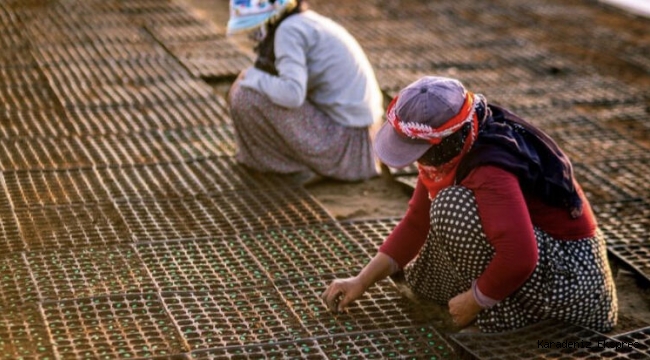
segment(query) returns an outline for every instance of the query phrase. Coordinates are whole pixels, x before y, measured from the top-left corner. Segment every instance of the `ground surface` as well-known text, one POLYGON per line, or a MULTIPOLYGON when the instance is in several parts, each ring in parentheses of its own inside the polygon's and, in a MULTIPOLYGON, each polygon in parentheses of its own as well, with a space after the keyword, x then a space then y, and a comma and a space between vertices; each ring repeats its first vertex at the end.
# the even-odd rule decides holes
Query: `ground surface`
MULTIPOLYGON (((405 211, 414 175, 410 169, 388 171, 393 175, 354 184, 327 181, 305 188, 280 177, 253 173, 236 164, 233 127, 223 98, 233 78, 252 61, 249 41, 223 36, 228 15, 227 0, 0 0, 0 163, 0 359, 139 358, 182 359, 313 358, 454 358, 458 354, 445 308, 406 300, 390 280, 379 283, 343 315, 327 311, 318 296, 333 278, 357 273, 405 211)), ((650 77, 648 21, 589 0, 515 0, 471 1, 381 0, 360 2, 311 0, 312 7, 344 24, 366 49, 387 99, 422 74, 452 75, 493 101, 512 108, 550 133, 571 156, 576 173, 596 209, 617 273, 621 321, 610 336, 650 325, 650 294, 640 274, 649 274, 650 244, 650 77)), ((519 356, 536 349, 537 339, 524 340, 505 350, 506 342, 467 337, 468 344, 495 348, 480 359, 519 356)), ((553 334, 572 328, 551 324, 553 334)), ((575 359, 591 354, 568 351, 575 359)), ((618 355, 605 349, 603 358, 618 355)))

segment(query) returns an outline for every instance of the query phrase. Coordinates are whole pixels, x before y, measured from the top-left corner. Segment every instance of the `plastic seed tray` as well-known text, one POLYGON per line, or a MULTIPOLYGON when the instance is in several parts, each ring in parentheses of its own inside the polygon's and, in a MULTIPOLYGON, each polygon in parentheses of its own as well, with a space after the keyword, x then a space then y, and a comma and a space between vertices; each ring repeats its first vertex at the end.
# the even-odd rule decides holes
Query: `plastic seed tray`
POLYGON ((239 233, 264 231, 272 229, 298 227, 333 222, 334 218, 329 214, 315 198, 302 188, 298 187, 289 188, 271 188, 256 190, 227 192, 212 197, 218 204, 219 210, 228 220, 233 228, 239 233))
POLYGON ((487 51, 481 50, 460 48, 456 49, 452 52, 441 51, 435 48, 421 48, 399 49, 384 48, 375 50, 368 51, 368 57, 375 68, 411 68, 425 70, 431 69, 437 67, 454 67, 463 69, 467 68, 486 67, 490 65, 490 60, 494 58, 487 51))
POLYGON ((187 8, 171 0, 139 0, 137 1, 120 1, 118 5, 119 11, 122 13, 131 15, 134 14, 138 14, 155 15, 161 13, 179 13, 184 14, 189 11, 187 8))
POLYGON ((305 338, 306 333, 299 321, 293 313, 290 305, 284 302, 279 292, 273 286, 221 290, 213 292, 189 292, 161 293, 164 305, 185 340, 193 350, 282 342, 305 338))
POLYGON ((49 137, 45 138, 19 138, 0 140, 0 165, 3 171, 16 170, 47 169, 63 169, 87 166, 91 166, 92 162, 88 159, 85 152, 80 144, 78 138, 60 138, 49 137))
POLYGON ((205 239, 184 241, 173 241, 150 243, 140 243, 135 245, 136 251, 156 284, 156 287, 162 291, 218 291, 252 286, 269 285, 270 282, 264 270, 247 250, 243 243, 232 236, 205 239))
POLYGON ((286 227, 316 224, 333 220, 310 195, 300 188, 282 189, 270 189, 263 190, 207 194, 188 198, 146 199, 115 202, 130 232, 137 241, 147 241, 192 239, 286 227))
POLYGON ((255 359, 303 359, 308 360, 327 359, 324 354, 320 351, 319 346, 312 340, 301 340, 297 341, 244 346, 205 350, 198 350, 190 353, 190 359, 236 359, 240 360, 255 359))
POLYGON ((344 272, 356 269, 360 270, 366 262, 370 259, 358 244, 359 240, 349 237, 336 223, 330 223, 300 228, 289 227, 252 234, 243 234, 238 237, 263 268, 270 278, 275 280, 344 272))
POLYGON ((140 84, 127 86, 115 84, 81 84, 77 86, 63 89, 56 87, 54 89, 58 98, 65 107, 72 108, 86 108, 120 106, 139 106, 177 101, 202 100, 212 97, 214 93, 209 85, 199 80, 178 78, 180 79, 168 79, 149 82, 145 84, 140 84))
POLYGON ((24 87, 29 88, 48 87, 47 78, 46 79, 38 67, 0 67, 0 84, 2 84, 2 88, 24 87))
POLYGON ((477 333, 460 333, 451 335, 451 340, 455 343, 458 353, 468 358, 477 359, 537 359, 541 358, 568 359, 643 359, 648 357, 632 347, 615 347, 619 342, 611 338, 580 326, 560 323, 551 320, 513 331, 493 334, 477 333), (568 343, 572 343, 570 348, 568 343))
POLYGON ((170 25, 164 24, 153 24, 147 25, 147 28, 153 36, 156 39, 165 45, 183 42, 191 42, 222 39, 224 35, 223 32, 211 24, 206 22, 190 24, 174 24, 170 25))
POLYGON ((386 218, 384 219, 358 220, 341 222, 340 225, 349 236, 361 246, 363 247, 368 257, 373 258, 377 253, 378 249, 396 226, 397 226, 401 219, 399 218, 386 218))
POLYGON ((169 44, 167 48, 174 57, 181 59, 193 59, 208 60, 212 59, 216 60, 224 58, 230 58, 244 55, 243 51, 238 48, 237 45, 226 37, 221 36, 221 37, 210 40, 189 42, 182 42, 169 44))
POLYGON ((234 78, 244 69, 252 65, 253 61, 247 55, 239 55, 225 58, 202 59, 188 58, 182 58, 178 60, 188 69, 188 71, 195 77, 211 80, 229 79, 234 78))
POLYGON ((189 79, 189 73, 172 57, 165 58, 147 58, 124 61, 118 61, 92 64, 80 63, 63 63, 41 67, 52 85, 61 93, 72 93, 76 87, 106 84, 120 84, 126 86, 131 86, 145 84, 163 80, 180 79, 189 79))
POLYGON ((3 174, 7 193, 9 194, 13 207, 20 208, 36 205, 45 205, 86 202, 96 202, 107 199, 109 195, 104 191, 102 183, 93 169, 82 169, 80 170, 45 171, 8 171, 3 174))
POLYGON ((385 17, 382 7, 377 6, 371 3, 345 3, 338 1, 313 1, 313 7, 320 13, 332 18, 336 18, 337 22, 342 22, 346 20, 364 21, 373 20, 379 20, 385 17), (340 6, 343 4, 348 5, 349 6, 340 6))
POLYGON ((650 243, 646 242, 640 244, 620 245, 616 245, 608 247, 608 251, 613 254, 634 269, 636 273, 637 273, 645 279, 645 282, 650 283, 650 243))
POLYGON ((130 20, 136 23, 146 27, 164 24, 165 25, 180 25, 184 26, 191 25, 200 25, 202 21, 189 11, 173 9, 160 9, 160 11, 143 11, 139 12, 135 11, 128 11, 127 13, 130 20))
POLYGON ((633 104, 624 104, 610 107, 607 109, 594 109, 588 112, 588 116, 592 116, 595 122, 607 127, 613 127, 631 137, 643 141, 650 138, 650 123, 648 120, 650 117, 650 109, 645 106, 641 102, 633 104))
POLYGON ((205 197, 199 198, 136 199, 116 202, 118 210, 125 223, 129 233, 133 236, 135 241, 155 241, 202 238, 212 236, 226 235, 234 231, 228 220, 220 211, 217 199, 205 197))
POLYGON ((593 211, 597 218, 599 227, 605 236, 608 246, 631 245, 638 245, 650 243, 650 203, 642 200, 632 200, 627 201, 608 203, 597 203, 592 206, 593 211))
POLYGON ((597 176, 605 179, 609 179, 610 182, 635 197, 640 197, 650 200, 650 156, 648 156, 650 149, 645 149, 645 157, 634 158, 634 153, 626 153, 629 157, 618 160, 601 159, 601 161, 594 161, 589 163, 588 169, 597 176))
POLYGON ((154 294, 129 294, 75 299, 56 302, 41 302, 41 309, 53 341, 54 351, 57 358, 131 358, 138 357, 145 358, 186 352, 187 346, 158 296, 154 294))
POLYGON ((18 68, 23 67, 35 67, 38 65, 35 60, 28 45, 23 43, 22 45, 13 43, 9 44, 6 44, 7 40, 3 37, 0 37, 0 45, 4 48, 11 49, 11 51, 5 51, 0 54, 0 66, 5 67, 14 67, 18 68))
POLYGON ((329 310, 321 299, 321 295, 331 281, 337 277, 342 278, 351 276, 348 274, 340 274, 278 281, 274 282, 278 290, 282 295, 307 331, 309 337, 322 337, 343 334, 355 334, 379 330, 390 330, 420 326, 428 326, 436 323, 440 324, 446 311, 440 306, 432 304, 419 304, 401 295, 390 281, 382 281, 375 284, 343 312, 335 313, 329 310))
POLYGON ((0 240, 0 258, 6 255, 24 250, 26 246, 22 239, 18 225, 17 219, 14 214, 14 210, 9 206, 8 207, 9 202, 6 198, 6 193, 4 196, 0 196, 0 200, 3 204, 0 208, 0 240))
POLYGON ((24 256, 36 284, 40 299, 54 300, 87 297, 100 295, 134 293, 153 291, 154 285, 143 262, 139 258, 134 249, 128 246, 75 249, 59 249, 53 251, 29 252, 24 256))
POLYGON ((633 141, 628 137, 594 124, 583 129, 574 129, 577 131, 563 132, 550 132, 550 134, 570 157, 590 164, 597 163, 608 160, 626 160, 632 158, 648 158, 648 149, 633 141))
POLYGON ((115 168, 97 169, 99 181, 106 190, 108 197, 115 199, 133 199, 147 197, 158 198, 183 197, 197 195, 202 193, 221 192, 233 190, 272 188, 284 188, 285 184, 277 177, 271 175, 257 174, 238 164, 230 157, 220 157, 189 162, 115 168))
POLYGON ((635 343, 634 346, 636 350, 650 356, 650 327, 639 329, 623 334, 613 337, 617 340, 622 342, 635 343))
POLYGON ((95 167, 111 167, 187 161, 222 156, 231 156, 234 152, 234 142, 231 128, 225 124, 208 127, 195 127, 184 129, 166 131, 162 130, 137 134, 121 135, 114 135, 103 137, 77 137, 22 139, 0 141, 0 149, 5 152, 0 154, 0 165, 3 170, 26 170, 71 169, 95 167))
POLYGON ((38 306, 31 304, 31 305, 9 310, 4 308, 0 315, 0 350, 1 348, 0 359, 12 360, 19 359, 54 359, 53 347, 46 328, 45 323, 39 311, 38 306))
POLYGON ((320 349, 328 359, 385 359, 389 358, 412 359, 453 359, 457 357, 452 347, 435 328, 426 326, 396 330, 381 331, 342 336, 335 336, 317 339, 317 343, 320 349))
POLYGON ((89 43, 93 42, 117 44, 138 44, 152 41, 151 37, 146 31, 135 26, 125 27, 118 27, 98 29, 97 30, 90 26, 86 27, 81 27, 74 29, 39 29, 35 27, 28 28, 30 35, 30 39, 36 48, 42 45, 55 44, 89 43))
POLYGON ((615 184, 608 176, 603 176, 604 174, 593 171, 590 164, 584 164, 573 162, 574 173, 584 192, 591 204, 595 204, 612 202, 633 200, 636 199, 635 194, 629 192, 615 184))
MULTIPOLYGON (((38 292, 33 278, 32 277, 23 254, 19 253, 10 254, 4 253, 0 261, 0 269, 1 273, 0 282, 0 320, 3 314, 8 314, 15 311, 18 312, 20 308, 23 304, 34 303, 38 300, 38 292)), ((0 335, 0 339, 4 338, 0 335)))
POLYGON ((169 56, 161 45, 154 42, 147 42, 130 44, 128 43, 117 43, 94 42, 90 43, 43 44, 34 49, 35 56, 39 64, 43 66, 71 63, 79 65, 83 64, 90 65, 98 63, 110 59, 116 61, 127 61, 137 59, 160 58, 164 58, 169 56))
POLYGON ((88 205, 81 204, 54 206, 35 206, 15 209, 14 213, 17 220, 21 236, 28 250, 38 250, 62 248, 95 247, 125 243, 129 243, 133 241, 124 221, 115 206, 109 203, 97 203, 88 205))
POLYGON ((34 110, 54 108, 56 103, 56 96, 47 85, 43 86, 34 87, 28 86, 10 87, 0 87, 0 114, 5 113, 11 113, 34 110))
MULTIPOLYGON (((198 101, 182 101, 138 107, 124 107, 100 108, 81 110, 67 109, 67 116, 76 129, 76 133, 80 135, 101 135, 137 133, 154 130, 170 130, 194 127, 223 125, 231 123, 225 104, 225 100, 218 96, 198 101)), ((234 135, 228 137, 222 142, 234 142, 234 135)))
POLYGON ((154 287, 144 264, 138 257, 134 249, 128 246, 110 247, 75 249, 60 249, 52 251, 29 252, 25 254, 25 259, 36 284, 40 299, 51 300, 77 298, 100 295, 115 294, 138 293, 152 291, 154 287))

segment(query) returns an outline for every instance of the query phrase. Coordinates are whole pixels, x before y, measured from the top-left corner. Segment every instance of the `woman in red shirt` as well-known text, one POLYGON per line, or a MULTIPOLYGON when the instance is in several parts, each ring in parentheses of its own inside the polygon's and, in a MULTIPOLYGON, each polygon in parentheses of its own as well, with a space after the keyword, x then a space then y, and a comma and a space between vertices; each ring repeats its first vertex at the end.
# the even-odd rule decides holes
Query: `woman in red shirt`
POLYGON ((554 141, 541 131, 505 109, 487 103, 484 97, 467 91, 458 80, 439 77, 425 77, 404 88, 388 107, 387 120, 375 139, 375 152, 386 165, 399 168, 417 161, 419 172, 418 182, 406 214, 380 248, 378 253, 356 277, 334 280, 323 294, 323 299, 332 310, 341 310, 358 298, 375 282, 403 270, 407 285, 420 297, 447 304, 453 320, 461 328, 475 321, 481 331, 494 332, 514 329, 549 318, 585 326, 598 331, 610 331, 617 321, 617 296, 606 255, 605 245, 588 202, 574 177, 570 162, 554 141))

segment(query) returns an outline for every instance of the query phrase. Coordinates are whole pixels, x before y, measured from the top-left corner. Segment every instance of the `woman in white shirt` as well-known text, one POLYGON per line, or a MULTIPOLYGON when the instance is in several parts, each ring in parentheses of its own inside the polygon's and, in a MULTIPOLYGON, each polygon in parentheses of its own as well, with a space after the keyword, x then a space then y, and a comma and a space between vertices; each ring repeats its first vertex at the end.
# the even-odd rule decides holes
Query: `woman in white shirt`
POLYGON ((377 175, 376 161, 371 146, 373 126, 380 124, 383 111, 382 96, 370 63, 357 41, 339 24, 306 8, 302 0, 231 0, 231 18, 228 24, 229 33, 255 29, 259 42, 255 49, 258 56, 255 65, 243 71, 233 85, 229 94, 230 112, 235 126, 238 149, 236 157, 237 161, 257 171, 296 175, 303 183, 318 176, 348 181, 364 180, 377 175))

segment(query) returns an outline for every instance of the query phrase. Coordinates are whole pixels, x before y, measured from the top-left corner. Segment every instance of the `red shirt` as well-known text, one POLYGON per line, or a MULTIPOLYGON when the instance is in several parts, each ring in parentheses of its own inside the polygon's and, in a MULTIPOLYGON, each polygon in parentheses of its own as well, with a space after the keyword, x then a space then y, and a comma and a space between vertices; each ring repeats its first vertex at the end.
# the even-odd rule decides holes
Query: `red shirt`
MULTIPOLYGON (((495 300, 501 300, 513 293, 526 281, 535 268, 538 258, 536 240, 534 235, 533 226, 537 226, 555 238, 565 240, 576 240, 595 236, 597 224, 590 206, 578 184, 576 186, 583 201, 583 213, 580 217, 572 219, 567 209, 549 206, 533 194, 522 194, 516 175, 494 166, 481 166, 474 170, 459 184, 473 191, 477 203, 479 215, 485 235, 495 250, 495 255, 484 272, 477 280, 477 285, 481 293, 495 300)), ((418 181, 405 216, 384 242, 379 251, 391 257, 402 268, 418 254, 428 235, 430 224, 429 212, 431 205, 427 190, 421 181, 418 181)))

